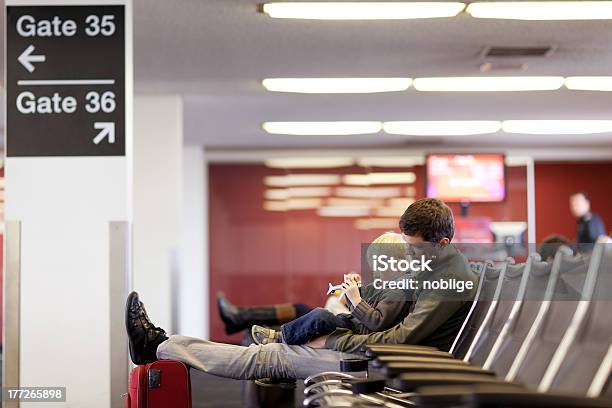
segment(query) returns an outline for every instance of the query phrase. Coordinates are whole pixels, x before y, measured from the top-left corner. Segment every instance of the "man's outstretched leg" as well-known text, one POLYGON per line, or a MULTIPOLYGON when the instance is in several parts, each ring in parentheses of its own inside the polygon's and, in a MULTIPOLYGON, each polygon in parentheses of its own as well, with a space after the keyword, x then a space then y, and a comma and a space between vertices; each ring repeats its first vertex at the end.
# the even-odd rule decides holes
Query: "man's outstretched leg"
POLYGON ((154 326, 149 319, 136 293, 132 293, 128 298, 128 309, 126 313, 126 325, 130 342, 130 353, 134 362, 140 364, 158 359, 168 359, 181 361, 194 368, 215 375, 238 379, 279 378, 302 378, 325 371, 335 371, 339 369, 339 361, 343 358, 354 358, 358 356, 327 350, 314 349, 304 346, 291 346, 283 344, 253 345, 246 347, 218 343, 182 336, 172 336, 168 339, 163 330, 154 326))

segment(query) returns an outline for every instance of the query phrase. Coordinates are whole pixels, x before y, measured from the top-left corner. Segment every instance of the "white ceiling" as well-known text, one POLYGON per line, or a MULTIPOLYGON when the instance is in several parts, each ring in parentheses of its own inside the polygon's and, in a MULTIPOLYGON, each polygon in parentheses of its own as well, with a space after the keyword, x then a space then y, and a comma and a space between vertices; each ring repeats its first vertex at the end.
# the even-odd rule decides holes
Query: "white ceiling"
POLYGON ((261 130, 260 123, 267 120, 421 120, 450 119, 612 119, 612 93, 566 91, 525 93, 419 93, 413 90, 401 93, 365 95, 300 95, 265 92, 258 82, 265 77, 356 76, 434 76, 479 75, 480 53, 486 45, 557 45, 556 51, 549 58, 525 60, 530 65, 524 75, 612 75, 612 26, 610 21, 528 22, 475 19, 465 15, 447 19, 403 21, 311 21, 271 19, 257 11, 258 0, 134 0, 135 30, 134 43, 136 93, 178 93, 185 96, 185 135, 187 142, 216 147, 313 147, 336 146, 350 147, 410 145, 540 146, 571 145, 612 145, 612 134, 570 137, 495 135, 426 139, 382 134, 361 136, 317 137, 268 135, 261 130))

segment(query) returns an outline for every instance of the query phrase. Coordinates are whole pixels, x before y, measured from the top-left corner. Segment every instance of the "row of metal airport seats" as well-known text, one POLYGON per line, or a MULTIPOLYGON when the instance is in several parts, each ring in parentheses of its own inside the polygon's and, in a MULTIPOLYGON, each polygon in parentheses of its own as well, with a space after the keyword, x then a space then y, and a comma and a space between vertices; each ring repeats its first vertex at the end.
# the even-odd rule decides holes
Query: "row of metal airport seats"
POLYGON ((541 262, 538 254, 531 254, 525 263, 515 265, 511 259, 498 263, 489 262, 473 264, 472 268, 480 274, 477 294, 468 315, 449 352, 416 345, 370 344, 364 350, 368 359, 341 362, 344 371, 323 373, 305 379, 304 407, 484 407, 612 407, 612 386, 609 381, 612 368, 612 242, 603 236, 590 252, 574 255, 569 248, 561 247, 551 262, 541 262))

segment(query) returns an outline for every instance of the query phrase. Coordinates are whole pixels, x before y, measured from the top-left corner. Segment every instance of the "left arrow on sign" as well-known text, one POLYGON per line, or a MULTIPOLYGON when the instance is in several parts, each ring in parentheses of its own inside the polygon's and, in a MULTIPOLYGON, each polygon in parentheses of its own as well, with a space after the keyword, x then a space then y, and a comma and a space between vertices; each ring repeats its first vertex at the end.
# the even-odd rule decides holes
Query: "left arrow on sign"
POLYGON ((18 60, 31 74, 35 69, 33 62, 43 62, 47 59, 45 55, 32 55, 35 49, 35 48, 32 44, 26 48, 18 58, 18 60))
POLYGON ((94 144, 99 144, 106 137, 108 137, 108 143, 115 143, 115 122, 94 122, 94 129, 100 130, 100 131, 93 140, 94 144))

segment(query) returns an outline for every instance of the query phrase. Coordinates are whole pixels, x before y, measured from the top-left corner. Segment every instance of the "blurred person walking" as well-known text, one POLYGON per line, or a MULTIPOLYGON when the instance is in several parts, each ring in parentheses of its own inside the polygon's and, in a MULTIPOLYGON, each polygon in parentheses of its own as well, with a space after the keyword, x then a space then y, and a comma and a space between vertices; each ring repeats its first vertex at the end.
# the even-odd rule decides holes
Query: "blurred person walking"
POLYGON ((585 192, 576 192, 570 196, 570 208, 572 213, 577 219, 577 228, 576 241, 578 244, 585 243, 595 243, 598 237, 606 234, 606 230, 603 222, 600 216, 592 212, 589 198, 585 192))

